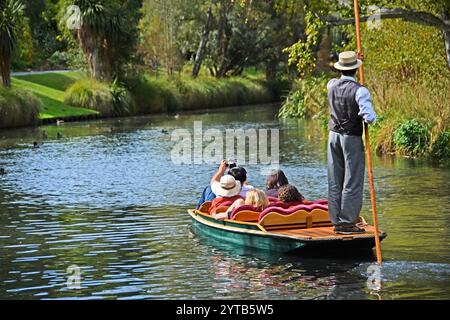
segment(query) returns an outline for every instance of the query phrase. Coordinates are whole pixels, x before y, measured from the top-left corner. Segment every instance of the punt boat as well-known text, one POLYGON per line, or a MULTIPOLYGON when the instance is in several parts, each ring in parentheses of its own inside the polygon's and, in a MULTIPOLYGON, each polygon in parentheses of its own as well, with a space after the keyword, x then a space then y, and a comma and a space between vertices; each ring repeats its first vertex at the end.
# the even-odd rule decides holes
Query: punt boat
MULTIPOLYGON (((208 236, 220 241, 236 245, 284 253, 289 253, 302 251, 321 252, 334 252, 344 250, 347 254, 353 252, 370 251, 375 245, 374 227, 367 224, 362 217, 362 222, 365 232, 360 234, 343 235, 334 233, 334 228, 328 216, 328 208, 326 200, 320 200, 307 205, 303 204, 292 206, 272 205, 262 212, 256 212, 253 207, 244 206, 237 209, 227 219, 220 221, 212 217, 208 212, 211 203, 206 202, 198 209, 187 210, 193 221, 197 230, 208 236)), ((380 242, 388 235, 384 231, 379 231, 380 242)), ((227 210, 225 205, 221 210, 227 210)))

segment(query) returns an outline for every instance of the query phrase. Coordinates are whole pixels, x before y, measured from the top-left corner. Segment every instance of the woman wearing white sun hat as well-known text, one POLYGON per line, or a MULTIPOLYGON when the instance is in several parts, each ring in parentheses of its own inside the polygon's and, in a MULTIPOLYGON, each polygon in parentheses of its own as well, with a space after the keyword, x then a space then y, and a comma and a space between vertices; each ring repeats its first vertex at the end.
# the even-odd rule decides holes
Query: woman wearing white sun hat
POLYGON ((233 202, 239 199, 244 199, 240 194, 242 186, 240 181, 236 180, 232 175, 223 175, 228 167, 227 161, 223 160, 220 165, 218 170, 211 180, 211 188, 212 192, 217 196, 212 202, 209 212, 211 214, 215 214, 216 209, 221 206, 225 202, 233 202))

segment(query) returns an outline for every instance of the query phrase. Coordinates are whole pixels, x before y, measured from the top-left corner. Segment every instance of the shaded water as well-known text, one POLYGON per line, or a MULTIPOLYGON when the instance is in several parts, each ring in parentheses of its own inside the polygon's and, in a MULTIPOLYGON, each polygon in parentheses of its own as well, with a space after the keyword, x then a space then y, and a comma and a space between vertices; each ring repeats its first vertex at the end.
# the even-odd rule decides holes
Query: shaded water
MULTIPOLYGON (((269 106, 228 109, 209 113, 181 115, 177 120, 171 116, 118 119, 6 131, 0 131, 0 164, 9 174, 0 177, 0 299, 105 298, 131 299, 148 298, 185 298, 362 299, 450 299, 450 201, 449 170, 431 166, 423 161, 399 158, 376 158, 374 168, 381 228, 389 233, 382 245, 385 262, 382 269, 382 289, 375 293, 367 288, 367 267, 374 263, 372 258, 346 259, 305 258, 274 254, 230 246, 204 237, 194 231, 186 210, 192 207, 217 165, 175 165, 170 160, 170 152, 173 146, 169 135, 162 133, 162 129, 193 128, 193 121, 203 120, 203 129, 250 128, 280 128, 280 162, 291 182, 299 187, 304 195, 310 199, 326 197, 326 147, 323 132, 317 122, 292 120, 279 122, 275 117, 276 108, 269 106), (81 267, 81 289, 69 289, 66 284, 68 278, 67 269, 71 264, 81 267), (38 149, 31 146, 34 140, 44 142, 38 149), (47 132, 48 138, 42 139, 42 131, 47 132), (57 140, 58 131, 64 136, 57 140)), ((247 166, 250 183, 263 188, 264 180, 256 166, 247 166)), ((364 216, 370 219, 368 188, 365 189, 364 216)))

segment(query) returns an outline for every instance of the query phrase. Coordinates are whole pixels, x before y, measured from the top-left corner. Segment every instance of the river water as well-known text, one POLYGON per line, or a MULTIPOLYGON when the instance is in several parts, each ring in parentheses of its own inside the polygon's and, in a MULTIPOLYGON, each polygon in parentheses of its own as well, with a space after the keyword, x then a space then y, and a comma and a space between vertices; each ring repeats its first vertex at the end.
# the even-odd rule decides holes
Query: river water
MULTIPOLYGON (((0 177, 0 299, 210 299, 214 298, 235 299, 450 299, 450 170, 433 166, 422 160, 389 157, 373 159, 380 227, 389 234, 382 244, 384 262, 381 272, 381 289, 371 286, 369 267, 373 265, 373 257, 351 258, 302 257, 276 254, 231 246, 209 239, 195 232, 186 210, 193 207, 204 186, 209 180, 218 165, 176 165, 171 160, 172 141, 170 133, 179 128, 193 130, 194 121, 202 121, 203 129, 280 129, 280 162, 291 183, 296 185, 308 199, 324 198, 327 193, 325 135, 316 121, 276 120, 276 106, 254 106, 193 114, 116 119, 0 131, 0 167, 6 168, 7 174, 0 177), (73 280, 76 275, 80 276, 79 289, 73 280), (33 140, 41 144, 33 149, 33 140)), ((254 186, 263 187, 265 183, 258 166, 248 165, 249 179, 254 186)), ((368 190, 366 186, 363 215, 370 220, 370 204, 368 190)))

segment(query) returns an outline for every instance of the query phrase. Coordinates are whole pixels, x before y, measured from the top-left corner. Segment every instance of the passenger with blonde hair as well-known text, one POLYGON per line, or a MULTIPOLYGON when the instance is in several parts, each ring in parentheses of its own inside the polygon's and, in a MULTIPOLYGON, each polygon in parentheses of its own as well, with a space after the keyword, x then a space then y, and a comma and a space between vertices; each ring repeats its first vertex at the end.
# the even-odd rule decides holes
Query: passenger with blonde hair
POLYGON ((252 206, 258 211, 262 211, 269 206, 269 202, 267 197, 264 191, 257 189, 250 189, 247 193, 245 200, 241 199, 236 200, 228 209, 226 212, 213 215, 214 218, 218 220, 223 220, 229 218, 231 213, 236 209, 242 206, 252 206))

